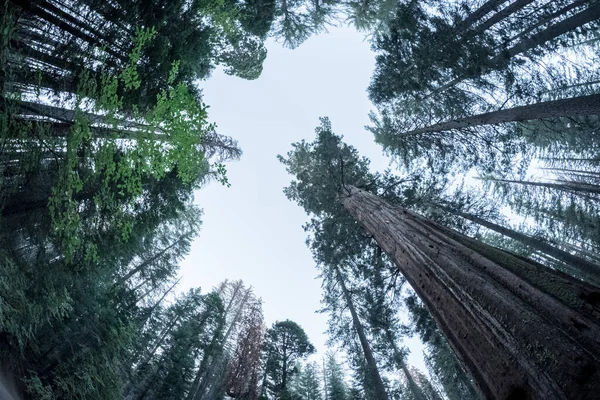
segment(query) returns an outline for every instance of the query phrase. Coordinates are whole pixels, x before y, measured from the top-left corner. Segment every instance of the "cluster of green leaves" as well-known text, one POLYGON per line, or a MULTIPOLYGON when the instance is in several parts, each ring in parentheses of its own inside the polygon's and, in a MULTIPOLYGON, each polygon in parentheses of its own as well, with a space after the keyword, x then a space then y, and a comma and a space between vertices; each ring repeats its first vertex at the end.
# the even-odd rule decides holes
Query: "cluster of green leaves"
MULTIPOLYGON (((201 212, 192 204, 193 192, 211 175, 227 185, 223 161, 240 154, 233 141, 219 137, 207 117, 207 106, 179 79, 181 63, 173 63, 162 87, 157 87, 151 107, 131 107, 131 93, 149 86, 144 72, 148 48, 154 46, 158 31, 151 28, 136 29, 123 68, 114 67, 106 53, 102 62, 106 69, 70 69, 78 76, 71 106, 64 106, 54 97, 52 106, 39 99, 18 101, 20 78, 11 73, 2 84, 2 161, 0 243, 2 298, 0 302, 0 357, 6 365, 10 364, 20 390, 32 398, 121 398, 130 387, 142 360, 157 368, 143 378, 152 380, 152 399, 189 390, 197 359, 207 352, 208 342, 219 348, 224 312, 218 296, 203 296, 197 290, 172 306, 165 306, 174 287, 179 261, 189 250, 190 243, 199 230, 201 212), (212 168, 209 156, 219 152, 224 155, 212 168), (177 375, 184 366, 190 371, 183 379, 177 375), (171 326, 165 331, 152 330, 161 324, 171 326), (229 150, 223 153, 218 148, 227 144, 229 150), (212 142, 203 140, 210 134, 212 142)), ((3 59, 2 71, 14 72, 12 62, 22 56, 13 46, 14 41, 3 41, 2 54, 13 56, 3 59)), ((2 19, 18 27, 33 16, 16 11, 16 19, 2 19)), ((40 98, 48 86, 41 80, 32 89, 40 98)), ((20 40, 20 30, 13 39, 20 40)))

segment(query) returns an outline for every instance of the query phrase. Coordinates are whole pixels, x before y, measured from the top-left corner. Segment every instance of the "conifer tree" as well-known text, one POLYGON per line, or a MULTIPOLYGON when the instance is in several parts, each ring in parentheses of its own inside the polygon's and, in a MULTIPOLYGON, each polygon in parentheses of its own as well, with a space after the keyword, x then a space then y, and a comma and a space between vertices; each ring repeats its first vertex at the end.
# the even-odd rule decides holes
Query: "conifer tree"
MULTIPOLYGON (((440 328, 484 395, 493 398, 525 395, 540 398, 576 393, 582 397, 589 396, 594 392, 594 355, 598 350, 597 334, 591 334, 600 327, 593 311, 596 288, 529 260, 516 257, 467 237, 396 205, 391 204, 375 194, 379 188, 375 182, 365 182, 356 174, 357 168, 347 156, 348 152, 330 132, 330 127, 325 124, 318 131, 317 139, 313 144, 299 143, 284 161, 296 179, 287 190, 290 197, 297 200, 307 212, 331 218, 347 211, 345 219, 354 218, 394 261, 400 271, 429 309, 440 328), (557 367, 550 367, 542 353, 551 358, 557 367), (550 334, 540 338, 538 328, 550 334), (526 379, 528 371, 538 371, 526 379), (316 168, 320 164, 331 168, 316 168)), ((325 224, 311 223, 322 231, 325 224)), ((315 230, 315 238, 322 237, 323 233, 315 230)))

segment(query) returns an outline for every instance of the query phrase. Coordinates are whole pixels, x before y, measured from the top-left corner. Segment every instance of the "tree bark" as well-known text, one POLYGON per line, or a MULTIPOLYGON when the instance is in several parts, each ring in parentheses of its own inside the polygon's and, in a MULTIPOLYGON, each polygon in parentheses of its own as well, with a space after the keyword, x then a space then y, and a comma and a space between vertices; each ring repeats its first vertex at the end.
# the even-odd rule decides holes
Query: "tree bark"
MULTIPOLYGON (((472 31, 464 32, 467 37, 472 37, 484 32, 491 27, 496 24, 500 22, 519 10, 526 6, 535 1, 536 0, 517 0, 503 9, 493 15, 487 20, 480 25, 479 25, 472 31)), ((462 30, 457 33, 459 34, 463 33, 462 30)))
POLYGON ((582 258, 557 248, 542 240, 536 239, 530 236, 494 223, 486 220, 475 215, 457 210, 438 204, 432 204, 436 207, 448 212, 453 213, 512 239, 516 240, 536 250, 549 255, 565 263, 573 271, 585 277, 588 282, 600 287, 600 266, 586 260, 582 258))
POLYGON ((419 134, 467 128, 485 125, 492 125, 510 122, 517 122, 521 121, 572 116, 579 116, 600 115, 600 95, 591 95, 544 102, 502 110, 480 114, 463 118, 436 124, 426 127, 412 130, 400 135, 407 136, 419 134))
POLYGON ((390 256, 432 314, 436 322, 486 398, 492 399, 594 399, 600 391, 600 289, 528 260, 520 258, 467 237, 402 208, 390 204, 371 193, 347 185, 340 195, 340 202, 349 212, 377 241, 382 249, 390 256))
POLYGON ((578 192, 587 193, 600 194, 600 185, 596 185, 583 182, 579 182, 563 181, 560 183, 536 182, 532 181, 514 180, 501 179, 491 178, 485 178, 484 180, 495 182, 514 184, 524 185, 529 186, 541 187, 563 191, 572 192, 578 192))
POLYGON ((374 386, 376 396, 378 400, 387 400, 388 398, 383 382, 379 373, 375 359, 362 325, 360 321, 349 292, 346 286, 342 275, 338 267, 334 266, 336 277, 341 287, 345 301, 350 311, 354 327, 357 333, 367 363, 369 374, 374 386))

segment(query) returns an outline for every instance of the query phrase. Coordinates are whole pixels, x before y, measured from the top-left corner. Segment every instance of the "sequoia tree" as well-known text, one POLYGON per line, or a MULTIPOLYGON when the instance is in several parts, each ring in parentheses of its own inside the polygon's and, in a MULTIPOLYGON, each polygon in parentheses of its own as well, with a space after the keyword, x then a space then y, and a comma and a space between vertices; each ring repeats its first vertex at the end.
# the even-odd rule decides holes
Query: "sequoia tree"
POLYGON ((380 245, 396 262, 398 267, 427 306, 483 392, 487 397, 502 399, 517 396, 533 398, 566 398, 575 394, 580 398, 591 398, 600 385, 598 365, 600 354, 600 327, 598 318, 600 290, 528 260, 524 260, 471 239, 400 207, 389 204, 372 193, 347 185, 340 196, 342 204, 376 239, 380 245))
MULTIPOLYGON (((321 238, 326 223, 333 218, 353 218, 367 236, 373 237, 384 252, 389 256, 428 309, 441 330, 484 396, 491 399, 507 399, 518 398, 541 399, 594 398, 600 387, 600 292, 598 288, 532 261, 492 247, 425 218, 401 206, 399 201, 391 202, 381 197, 388 196, 380 176, 371 174, 371 181, 357 174, 358 167, 347 158, 348 151, 331 132, 327 121, 318 131, 318 138, 313 144, 301 143, 283 161, 296 179, 287 190, 288 196, 298 201, 312 216, 313 233, 321 238), (319 217, 323 223, 317 226, 315 222, 319 217)), ((331 229, 342 230, 341 222, 331 229)))

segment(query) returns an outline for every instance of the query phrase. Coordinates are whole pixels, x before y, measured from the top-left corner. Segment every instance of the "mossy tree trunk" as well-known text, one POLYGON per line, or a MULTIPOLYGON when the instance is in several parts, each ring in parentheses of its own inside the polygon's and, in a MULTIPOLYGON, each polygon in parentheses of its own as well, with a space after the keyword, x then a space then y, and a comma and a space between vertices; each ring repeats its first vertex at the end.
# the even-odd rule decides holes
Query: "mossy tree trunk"
POLYGON ((429 310, 452 347, 487 399, 593 399, 600 391, 600 289, 526 259, 518 257, 469 238, 400 207, 392 205, 373 194, 352 186, 346 186, 340 194, 340 201, 355 219, 376 239, 380 246, 393 260, 429 310))

